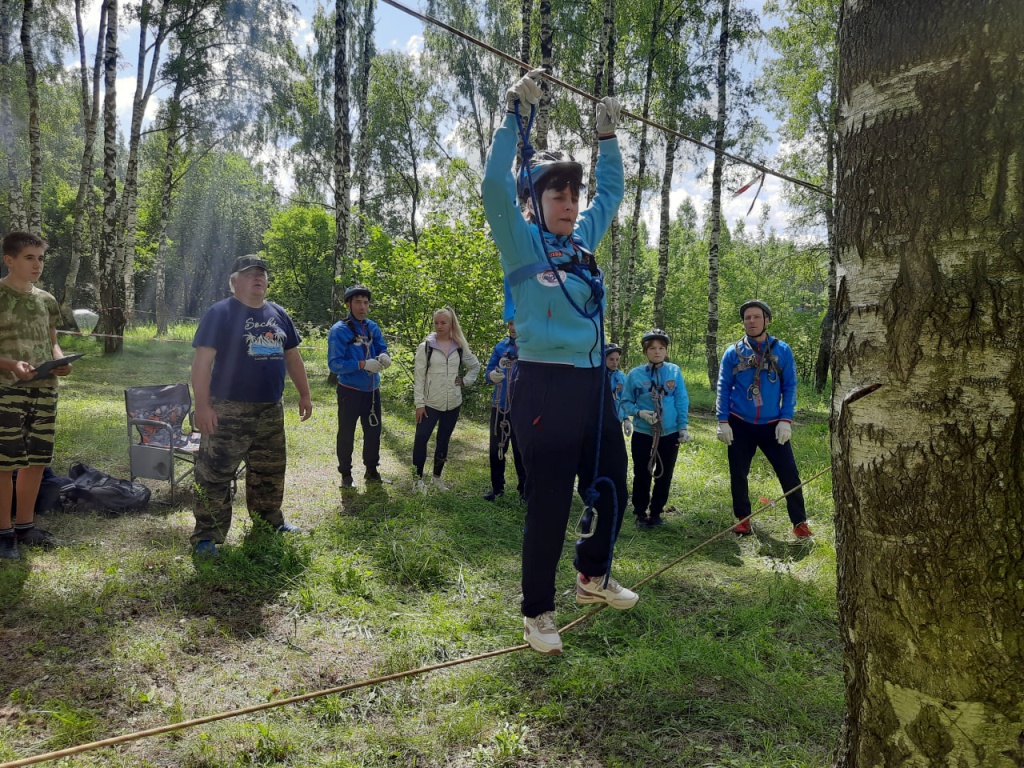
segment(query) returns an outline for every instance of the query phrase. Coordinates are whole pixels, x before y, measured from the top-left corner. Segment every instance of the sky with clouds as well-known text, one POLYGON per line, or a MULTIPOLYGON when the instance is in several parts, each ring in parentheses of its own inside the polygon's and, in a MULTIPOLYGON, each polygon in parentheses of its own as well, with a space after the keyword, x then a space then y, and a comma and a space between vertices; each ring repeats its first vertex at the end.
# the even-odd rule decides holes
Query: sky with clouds
MULTIPOLYGON (((748 227, 756 227, 768 205, 768 226, 785 236, 789 231, 793 216, 783 197, 785 182, 768 175, 755 203, 754 198, 757 183, 741 195, 735 197, 727 192, 723 199, 723 212, 731 227, 740 219, 744 219, 748 227)), ((690 199, 699 213, 703 214, 710 199, 710 167, 713 157, 706 149, 682 153, 677 164, 677 172, 670 199, 673 214, 684 199, 690 199)), ((423 48, 423 22, 384 3, 378 3, 376 23, 376 43, 379 50, 396 50, 414 54, 423 48)), ((123 129, 127 134, 130 122, 135 82, 133 64, 138 46, 138 25, 122 29, 119 36, 122 61, 117 82, 117 107, 123 129)), ((300 0, 292 25, 293 40, 303 50, 316 44, 310 23, 316 4, 307 0, 300 0)), ((100 11, 100 0, 93 0, 85 18, 88 48, 94 49, 100 11)), ((644 217, 653 238, 658 228, 658 206, 649 204, 645 210, 644 217)), ((159 105, 158 98, 151 99, 145 116, 146 123, 155 117, 159 105)), ((765 147, 765 165, 772 167, 777 145, 765 147)), ((772 131, 775 122, 765 111, 759 111, 758 116, 772 131)), ((754 11, 760 11, 760 0, 743 0, 754 11)), ((278 181, 285 187, 289 186, 290 175, 285 171, 278 181)), ((639 106, 626 103, 625 108, 639 113, 639 106)), ((756 178, 756 172, 752 169, 743 179, 756 178)), ((421 12, 417 4, 411 0, 409 6, 421 12)), ((69 67, 77 63, 69 60, 69 67)))

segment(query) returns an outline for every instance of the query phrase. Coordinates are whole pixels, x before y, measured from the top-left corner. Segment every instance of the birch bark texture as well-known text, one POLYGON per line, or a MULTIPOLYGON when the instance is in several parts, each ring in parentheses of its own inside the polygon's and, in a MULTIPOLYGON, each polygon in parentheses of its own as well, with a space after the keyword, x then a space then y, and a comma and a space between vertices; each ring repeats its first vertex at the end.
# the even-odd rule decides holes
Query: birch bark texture
POLYGON ((1017 0, 844 0, 840 39, 837 319, 833 364, 832 438, 840 623, 845 655, 847 715, 836 763, 840 768, 875 766, 1024 767, 1024 266, 1024 4, 1017 0))

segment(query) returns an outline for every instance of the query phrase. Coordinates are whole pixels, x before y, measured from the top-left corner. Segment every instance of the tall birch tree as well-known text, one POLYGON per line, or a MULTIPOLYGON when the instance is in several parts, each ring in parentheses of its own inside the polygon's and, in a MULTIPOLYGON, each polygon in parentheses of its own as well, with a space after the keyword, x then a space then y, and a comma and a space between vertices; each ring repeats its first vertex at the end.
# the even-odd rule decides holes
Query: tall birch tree
POLYGON ((1019 54, 1024 7, 1018 0, 965 3, 955 0, 845 0, 840 33, 838 239, 837 337, 833 360, 832 439, 840 625, 844 648, 847 712, 837 763, 840 768, 932 766, 1015 768, 1024 764, 1024 498, 1024 234, 1024 61, 1019 54))

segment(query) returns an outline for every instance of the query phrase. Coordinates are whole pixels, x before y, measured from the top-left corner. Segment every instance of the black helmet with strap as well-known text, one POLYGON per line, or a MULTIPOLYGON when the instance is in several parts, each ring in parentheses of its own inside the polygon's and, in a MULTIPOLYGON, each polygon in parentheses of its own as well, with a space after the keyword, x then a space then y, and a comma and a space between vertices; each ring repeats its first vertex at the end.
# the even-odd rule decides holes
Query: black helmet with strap
POLYGON ((621 353, 622 349, 620 345, 614 342, 610 342, 605 345, 604 351, 604 355, 606 356, 612 353, 621 353))
POLYGON ((347 303, 353 298, 360 295, 364 296, 369 300, 373 299, 369 288, 362 284, 354 284, 345 291, 344 298, 344 302, 347 303))
POLYGON ((573 183, 577 186, 581 186, 583 177, 583 167, 571 154, 558 150, 540 150, 533 155, 530 161, 530 170, 528 179, 526 166, 520 169, 517 185, 517 191, 520 199, 525 200, 530 198, 529 183, 530 178, 539 196, 546 185, 546 181, 556 174, 562 174, 567 183, 573 183))
POLYGON ((754 307, 760 308, 762 310, 764 318, 769 321, 772 319, 772 311, 769 305, 764 301, 757 299, 753 299, 745 302, 740 306, 739 312, 739 316, 742 321, 747 309, 754 307))
POLYGON ((657 340, 662 341, 667 347, 670 343, 670 338, 666 331, 658 328, 653 328, 645 333, 641 338, 642 345, 645 350, 650 342, 657 340))

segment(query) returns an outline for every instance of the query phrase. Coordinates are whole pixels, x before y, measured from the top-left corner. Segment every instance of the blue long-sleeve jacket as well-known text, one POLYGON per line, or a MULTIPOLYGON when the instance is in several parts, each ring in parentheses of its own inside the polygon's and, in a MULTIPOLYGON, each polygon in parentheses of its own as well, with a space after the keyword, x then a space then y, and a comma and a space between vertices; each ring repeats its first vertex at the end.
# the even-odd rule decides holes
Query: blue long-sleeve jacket
POLYGON ((361 362, 389 351, 378 325, 370 319, 360 322, 351 317, 334 324, 329 332, 328 343, 328 362, 329 370, 337 375, 339 385, 349 388, 367 392, 378 389, 380 385, 380 375, 360 369, 361 362))
MULTIPOLYGON (((567 290, 578 306, 588 311, 596 308, 588 282, 575 274, 561 270, 556 275, 546 268, 547 261, 539 227, 525 220, 520 210, 512 168, 518 136, 515 116, 510 114, 496 132, 487 160, 482 188, 485 213, 500 253, 505 277, 511 287, 520 359, 526 361, 568 364, 585 369, 605 365, 598 320, 581 317, 564 296, 557 279, 561 277, 567 290)), ((579 213, 572 237, 559 237, 548 232, 542 233, 554 264, 568 264, 579 246, 592 251, 610 226, 624 194, 622 158, 616 138, 600 139, 596 169, 597 189, 591 205, 579 213)))
POLYGON ((722 357, 717 389, 716 409, 718 421, 726 422, 731 414, 749 423, 761 424, 779 421, 792 421, 796 405, 797 377, 795 361, 791 348, 784 342, 770 336, 759 343, 746 336, 727 349, 722 357), (758 384, 754 387, 755 377, 758 384))
MULTIPOLYGON (((661 405, 661 432, 666 435, 688 428, 688 393, 679 366, 666 361, 655 368, 649 363, 632 369, 629 373, 622 403, 625 414, 636 417, 640 410, 658 411, 653 395, 656 391, 660 395, 661 405)), ((653 436, 654 428, 643 419, 634 418, 634 430, 653 436)))
POLYGON ((489 376, 492 371, 497 369, 503 358, 507 361, 502 369, 506 376, 497 384, 492 384, 494 391, 492 395, 492 407, 507 409, 510 404, 508 400, 509 383, 515 372, 518 360, 518 348, 515 339, 508 336, 497 344, 492 352, 485 371, 485 376, 489 376))
POLYGON ((608 370, 608 377, 612 395, 614 399, 617 416, 620 422, 628 416, 624 410, 623 405, 623 397, 627 383, 627 378, 625 373, 620 370, 608 370))

